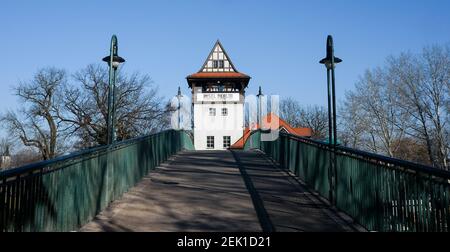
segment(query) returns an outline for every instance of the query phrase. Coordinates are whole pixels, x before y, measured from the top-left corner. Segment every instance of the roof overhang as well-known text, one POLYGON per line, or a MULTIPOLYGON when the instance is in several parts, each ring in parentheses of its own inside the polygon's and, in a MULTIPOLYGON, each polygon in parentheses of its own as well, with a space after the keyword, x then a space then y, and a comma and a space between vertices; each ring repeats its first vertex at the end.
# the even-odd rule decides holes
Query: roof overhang
POLYGON ((188 81, 189 87, 192 87, 192 82, 201 82, 214 81, 218 81, 231 80, 238 81, 240 80, 246 87, 251 77, 245 74, 237 72, 199 72, 190 75, 186 77, 187 81, 188 81))

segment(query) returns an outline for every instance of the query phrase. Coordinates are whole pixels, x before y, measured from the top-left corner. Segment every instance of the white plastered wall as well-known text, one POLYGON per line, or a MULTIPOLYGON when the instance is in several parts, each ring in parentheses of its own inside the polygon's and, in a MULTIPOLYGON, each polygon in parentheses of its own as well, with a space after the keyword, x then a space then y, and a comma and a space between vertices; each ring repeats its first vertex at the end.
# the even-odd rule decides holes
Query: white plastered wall
POLYGON ((214 136, 214 150, 223 150, 223 136, 230 136, 231 138, 230 144, 235 143, 238 139, 242 137, 244 128, 243 127, 244 123, 243 104, 239 103, 217 103, 215 104, 194 104, 194 144, 196 150, 207 150, 207 136, 214 136), (209 108, 216 108, 216 116, 210 116, 209 114, 209 108), (228 116, 222 116, 222 108, 228 108, 228 116))

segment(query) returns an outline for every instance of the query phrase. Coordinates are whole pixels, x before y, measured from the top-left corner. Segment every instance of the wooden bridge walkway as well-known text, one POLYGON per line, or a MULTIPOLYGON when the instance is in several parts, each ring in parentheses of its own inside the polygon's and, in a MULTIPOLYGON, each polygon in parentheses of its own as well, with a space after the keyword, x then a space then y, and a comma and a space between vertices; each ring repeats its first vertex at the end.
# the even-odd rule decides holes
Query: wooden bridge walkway
POLYGON ((351 219, 333 209, 314 193, 310 191, 299 181, 289 173, 277 167, 260 151, 234 151, 185 151, 176 155, 152 172, 120 199, 114 202, 93 220, 81 228, 80 231, 211 231, 313 231, 361 231, 361 228, 353 224, 351 219))

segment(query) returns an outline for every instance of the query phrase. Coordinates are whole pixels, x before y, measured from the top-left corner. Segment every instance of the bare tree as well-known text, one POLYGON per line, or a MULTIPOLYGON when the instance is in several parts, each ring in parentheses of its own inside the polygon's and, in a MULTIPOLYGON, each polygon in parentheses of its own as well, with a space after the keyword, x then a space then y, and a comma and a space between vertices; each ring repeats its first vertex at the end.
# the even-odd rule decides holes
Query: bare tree
POLYGON ((423 79, 423 72, 420 66, 420 63, 414 55, 410 53, 404 53, 397 57, 392 57, 388 58, 389 70, 392 77, 394 86, 400 99, 396 106, 404 111, 409 115, 411 123, 408 126, 410 134, 415 138, 421 139, 426 143, 428 155, 428 161, 434 165, 438 165, 434 162, 433 153, 433 146, 431 133, 427 115, 426 113, 428 102, 426 101, 424 93, 426 92, 421 84, 423 79))
POLYGON ((412 161, 417 163, 421 163, 429 165, 432 164, 428 160, 427 146, 424 142, 419 139, 407 136, 403 138, 396 140, 398 147, 394 153, 395 157, 400 159, 412 161))
POLYGON ((395 152, 398 147, 396 140, 403 137, 405 130, 405 118, 401 112, 395 106, 397 97, 392 88, 391 89, 390 79, 380 67, 372 71, 366 71, 365 75, 361 77, 359 81, 356 85, 354 91, 349 92, 347 98, 354 100, 350 102, 357 103, 357 109, 356 113, 359 113, 358 117, 360 125, 365 125, 366 129, 366 148, 374 152, 380 152, 393 158, 395 152))
POLYGON ((4 137, 0 139, 0 170, 5 169, 7 169, 11 167, 11 153, 13 145, 13 143, 10 138, 4 137))
POLYGON ((297 101, 290 97, 281 100, 280 103, 279 114, 280 112, 280 117, 289 124, 294 127, 297 127, 300 123, 300 116, 302 108, 298 101, 297 101))
POLYGON ((308 127, 312 129, 312 138, 323 138, 328 135, 328 111, 322 106, 314 105, 312 106, 307 106, 306 108, 302 108, 300 112, 299 123, 298 127, 308 127))
POLYGON ((299 102, 290 97, 289 97, 280 101, 280 117, 292 126, 295 127, 308 127, 312 129, 312 138, 322 138, 327 135, 328 121, 328 116, 327 111, 324 107, 315 105, 313 106, 302 107, 299 102))
POLYGON ((348 146, 354 148, 360 148, 366 144, 366 135, 368 127, 367 122, 364 117, 360 112, 360 108, 357 99, 353 98, 354 94, 350 92, 346 92, 346 97, 339 108, 340 111, 338 119, 339 124, 338 133, 338 137, 342 142, 343 145, 348 146))
POLYGON ((420 55, 407 54, 403 54, 398 57, 391 57, 389 60, 389 67, 394 80, 394 85, 398 94, 401 99, 397 106, 407 113, 411 117, 410 131, 410 135, 426 143, 429 161, 436 167, 444 168, 448 168, 449 144, 449 102, 450 98, 448 88, 450 84, 450 50, 448 45, 443 47, 439 46, 426 47, 420 55))
POLYGON ((345 143, 351 146, 385 154, 396 157, 433 165, 440 168, 449 169, 449 129, 450 109, 450 45, 426 47, 421 54, 403 53, 396 57, 388 57, 385 67, 367 71, 356 85, 355 90, 347 93, 343 106, 341 121, 342 125, 340 135, 344 137, 345 143))
POLYGON ((12 138, 2 137, 0 140, 0 155, 10 155, 13 149, 13 140, 10 139, 12 138))
POLYGON ((22 83, 15 89, 15 93, 24 105, 16 112, 10 111, 1 116, 1 120, 11 136, 18 138, 26 146, 32 147, 37 149, 44 160, 53 158, 57 155, 58 151, 59 130, 61 126, 60 121, 57 116, 60 106, 60 88, 66 80, 66 76, 65 71, 54 68, 45 68, 38 71, 31 81, 22 83))
POLYGON ((421 56, 422 66, 424 73, 424 84, 426 98, 429 102, 430 106, 425 110, 433 126, 433 133, 436 147, 435 149, 438 167, 444 168, 448 168, 449 148, 450 139, 449 136, 450 131, 448 124, 448 112, 446 109, 450 98, 446 94, 446 90, 450 84, 450 46, 442 47, 437 46, 425 47, 421 56))
MULTIPOLYGON (((74 83, 66 86, 63 104, 64 104, 64 113, 60 114, 59 118, 69 126, 66 129, 69 135, 75 135, 80 139, 79 144, 79 148, 102 144, 106 144, 106 135, 108 79, 108 72, 105 67, 98 65, 90 65, 73 75, 74 83)), ((116 90, 116 134, 118 140, 128 139, 134 137, 155 132, 168 127, 166 104, 157 94, 157 89, 153 87, 150 78, 146 75, 141 75, 137 73, 128 76, 118 71, 116 90)))
POLYGON ((11 154, 11 163, 10 168, 13 168, 22 166, 42 160, 41 154, 35 150, 37 149, 35 148, 30 147, 26 147, 19 149, 11 154))

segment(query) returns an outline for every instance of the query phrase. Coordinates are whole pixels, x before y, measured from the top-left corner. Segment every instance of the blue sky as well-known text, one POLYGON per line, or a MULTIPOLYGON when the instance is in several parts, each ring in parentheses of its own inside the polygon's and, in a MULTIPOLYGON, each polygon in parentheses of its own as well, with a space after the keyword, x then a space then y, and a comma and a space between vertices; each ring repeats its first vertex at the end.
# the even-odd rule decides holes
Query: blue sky
POLYGON ((317 62, 325 55, 326 35, 333 34, 336 55, 344 60, 336 71, 338 101, 342 99, 346 90, 351 90, 358 78, 365 70, 382 64, 387 56, 405 51, 419 52, 424 45, 450 43, 450 1, 413 1, 409 0, 369 1, 296 1, 230 0, 206 1, 202 0, 156 1, 102 1, 98 0, 58 1, 42 0, 38 1, 2 0, 0 11, 0 46, 2 53, 0 64, 0 112, 17 107, 17 99, 12 94, 12 87, 22 80, 29 80, 40 67, 54 66, 66 69, 71 73, 91 63, 101 62, 101 58, 108 53, 111 34, 117 34, 119 41, 119 52, 127 61, 123 69, 128 72, 138 71, 149 74, 160 89, 161 94, 168 97, 176 93, 177 88, 180 84, 184 93, 189 92, 185 78, 188 74, 198 71, 216 40, 220 39, 238 70, 252 76, 248 93, 256 93, 259 85, 263 87, 263 93, 278 94, 282 97, 292 96, 303 104, 326 105, 326 81, 325 68, 317 62))

